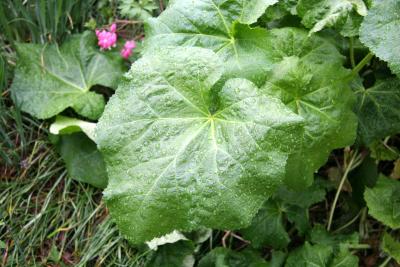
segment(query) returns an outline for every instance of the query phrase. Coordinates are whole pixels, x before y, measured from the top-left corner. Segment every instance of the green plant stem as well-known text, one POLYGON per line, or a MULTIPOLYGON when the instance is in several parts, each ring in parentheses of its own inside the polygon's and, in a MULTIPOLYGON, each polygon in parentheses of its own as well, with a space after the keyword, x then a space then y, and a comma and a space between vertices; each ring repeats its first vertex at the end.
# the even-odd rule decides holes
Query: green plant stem
POLYGON ((388 256, 390 257, 387 257, 385 261, 380 265, 378 266, 380 267, 384 267, 391 261, 392 257, 388 256))
POLYGON ((364 67, 367 63, 368 64, 373 57, 374 55, 373 53, 369 52, 353 69, 351 73, 351 77, 353 77, 359 73, 364 67))
POLYGON ((355 63, 354 52, 354 39, 355 38, 351 37, 349 39, 349 44, 350 56, 350 60, 352 68, 354 69, 356 65, 355 63))
POLYGON ((345 224, 337 229, 333 231, 333 233, 337 233, 341 231, 349 226, 355 222, 361 215, 363 210, 360 210, 360 211, 355 217, 345 224))
POLYGON ((333 202, 329 215, 328 223, 327 227, 327 231, 330 231, 331 229, 334 212, 336 207, 339 196, 342 189, 350 171, 357 165, 358 165, 358 161, 357 159, 359 155, 358 154, 356 150, 351 158, 349 163, 345 169, 345 171, 342 177, 333 202))
POLYGON ((361 249, 359 250, 370 249, 371 247, 371 246, 367 244, 356 244, 352 245, 349 245, 348 248, 351 249, 361 249))

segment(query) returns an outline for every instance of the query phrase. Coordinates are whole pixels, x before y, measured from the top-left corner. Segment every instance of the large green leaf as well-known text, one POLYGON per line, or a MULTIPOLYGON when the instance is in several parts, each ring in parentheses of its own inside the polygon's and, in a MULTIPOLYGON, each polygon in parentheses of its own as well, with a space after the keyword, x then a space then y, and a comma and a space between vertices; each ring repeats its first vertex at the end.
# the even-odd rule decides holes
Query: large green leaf
POLYGON ((194 46, 207 48, 211 49, 218 54, 224 63, 228 77, 240 77, 247 78, 259 85, 263 82, 263 75, 271 66, 271 59, 267 52, 270 51, 271 42, 267 37, 267 33, 265 29, 259 28, 251 28, 247 25, 239 24, 241 17, 247 14, 258 14, 263 8, 259 9, 255 3, 262 3, 263 7, 267 3, 272 3, 277 1, 253 0, 248 1, 236 0, 229 1, 223 0, 200 0, 196 1, 188 0, 175 0, 166 11, 161 14, 158 18, 150 19, 147 24, 146 31, 146 51, 151 53, 156 48, 162 47, 166 45, 181 46, 194 46))
POLYGON ((114 88, 124 71, 124 63, 120 56, 107 52, 100 52, 96 46, 96 38, 93 33, 85 32, 85 33, 71 36, 61 47, 54 45, 22 44, 17 44, 17 54, 18 58, 16 71, 11 89, 12 95, 17 104, 22 110, 42 119, 51 117, 56 115, 65 109, 71 107, 80 114, 91 119, 99 118, 104 108, 105 102, 102 95, 89 91, 93 85, 101 85, 114 88))
POLYGON ((374 188, 366 189, 364 196, 369 210, 369 214, 386 225, 394 229, 400 228, 400 182, 396 180, 389 179, 382 175, 378 178, 378 181, 374 188))
MULTIPOLYGON (((351 25, 354 25, 357 29, 360 21, 359 16, 367 16, 367 10, 366 6, 362 0, 299 0, 297 7, 298 16, 302 17, 302 22, 304 26, 311 29, 309 33, 314 33, 328 27, 336 26, 347 28, 351 25), (357 14, 353 13, 355 10, 357 14), (355 21, 359 21, 356 24, 355 21)), ((349 29, 345 29, 344 33, 350 33, 349 29)), ((347 35, 356 35, 355 31, 350 34, 344 34, 347 35)))
POLYGON ((279 98, 291 109, 306 120, 305 146, 293 160, 293 165, 299 164, 295 171, 291 171, 292 176, 289 184, 295 184, 300 174, 307 175, 306 169, 308 166, 308 177, 314 171, 324 164, 331 150, 353 144, 356 133, 357 121, 352 109, 354 97, 348 85, 344 83, 343 79, 348 73, 342 66, 342 58, 335 47, 320 37, 308 37, 305 31, 290 28, 286 29, 273 30, 269 33, 273 36, 275 58, 282 58, 267 75, 266 82, 262 89, 264 93, 279 98), (301 164, 306 160, 306 164, 301 164))
POLYGON ((99 188, 105 188, 108 180, 106 170, 105 163, 102 156, 98 150, 96 144, 83 133, 76 133, 72 134, 62 135, 58 144, 61 156, 65 163, 68 173, 71 178, 81 182, 87 183, 99 188))
POLYGON ((175 230, 192 230, 201 226, 223 229, 233 229, 247 226, 267 196, 271 194, 282 181, 288 156, 297 147, 303 133, 303 120, 284 106, 279 100, 265 96, 249 81, 242 79, 230 79, 215 97, 211 88, 221 76, 221 66, 215 53, 208 49, 179 47, 174 49, 163 49, 147 55, 135 63, 123 82, 109 102, 97 128, 96 139, 108 165, 109 185, 105 192, 105 198, 111 213, 122 232, 131 242, 139 243, 175 230))
POLYGON ((398 34, 400 30, 400 19, 399 15, 400 9, 400 2, 397 0, 387 0, 383 1, 375 1, 367 16, 365 18, 360 29, 360 40, 377 56, 383 60, 388 62, 391 70, 400 77, 400 35, 398 34))
POLYGON ((383 81, 377 81, 375 85, 368 89, 364 89, 361 84, 356 90, 357 102, 356 111, 359 120, 358 135, 362 143, 369 144, 390 135, 396 134, 400 132, 400 111, 399 107, 400 99, 400 79, 388 79, 383 81))

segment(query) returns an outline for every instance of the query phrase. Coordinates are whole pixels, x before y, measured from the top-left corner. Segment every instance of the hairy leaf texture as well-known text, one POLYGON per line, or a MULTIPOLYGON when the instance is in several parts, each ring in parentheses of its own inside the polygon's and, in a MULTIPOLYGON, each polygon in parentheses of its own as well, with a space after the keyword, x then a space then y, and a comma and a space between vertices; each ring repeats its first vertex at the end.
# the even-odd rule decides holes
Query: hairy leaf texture
POLYGON ((247 226, 266 198, 271 195, 282 182, 288 155, 299 146, 303 132, 303 119, 288 109, 279 100, 266 96, 250 81, 242 79, 229 79, 218 94, 217 106, 211 89, 221 76, 221 65, 216 54, 209 49, 178 47, 156 51, 145 56, 134 64, 125 79, 107 105, 96 131, 96 140, 108 166, 109 184, 104 195, 110 211, 123 234, 132 242, 138 243, 178 230, 191 230, 206 227, 222 229, 233 229, 247 226))
POLYGON ((361 25, 360 32, 360 39, 376 56, 389 63, 389 67, 391 68, 392 72, 400 77, 400 35, 398 34, 400 30, 400 2, 397 0, 386 0, 384 1, 375 1, 371 9, 361 25))
POLYGON ((52 45, 24 44, 17 44, 17 50, 18 60, 14 79, 11 88, 13 98, 18 106, 24 111, 40 119, 45 119, 56 115, 65 109, 71 107, 80 114, 90 119, 96 119, 100 117, 105 105, 104 97, 88 90, 94 85, 102 85, 107 87, 116 88, 119 77, 124 73, 124 65, 122 59, 114 54, 108 54, 101 52, 95 47, 96 39, 93 33, 85 32, 85 33, 71 36, 62 46, 52 45))

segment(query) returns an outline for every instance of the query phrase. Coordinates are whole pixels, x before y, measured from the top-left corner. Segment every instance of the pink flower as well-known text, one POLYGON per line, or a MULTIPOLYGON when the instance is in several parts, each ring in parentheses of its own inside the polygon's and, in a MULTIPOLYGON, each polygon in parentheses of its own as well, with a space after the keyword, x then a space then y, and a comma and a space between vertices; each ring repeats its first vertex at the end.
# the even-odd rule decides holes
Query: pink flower
POLYGON ((131 41, 127 41, 124 45, 124 47, 121 51, 121 56, 126 59, 128 59, 131 55, 133 51, 132 51, 136 46, 136 44, 134 40, 129 40, 131 41))
POLYGON ((104 30, 96 30, 96 35, 98 39, 98 45, 99 45, 101 50, 106 49, 111 49, 111 47, 115 47, 116 45, 117 40, 116 27, 117 27, 115 23, 110 26, 110 31, 104 30))
POLYGON ((116 23, 113 23, 110 27, 110 32, 115 33, 117 28, 117 27, 116 23))

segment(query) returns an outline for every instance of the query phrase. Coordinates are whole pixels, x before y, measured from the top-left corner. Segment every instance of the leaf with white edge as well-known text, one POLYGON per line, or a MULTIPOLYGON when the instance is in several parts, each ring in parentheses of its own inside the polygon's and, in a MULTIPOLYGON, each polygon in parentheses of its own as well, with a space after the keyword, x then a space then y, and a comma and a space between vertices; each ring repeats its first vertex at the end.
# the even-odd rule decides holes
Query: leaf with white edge
POLYGON ((353 16, 353 11, 356 11, 359 16, 366 16, 368 11, 366 6, 363 0, 299 0, 297 7, 298 14, 302 19, 302 23, 306 28, 310 28, 310 34, 313 33, 318 32, 325 28, 336 26, 342 26, 348 22, 349 16, 353 16))
MULTIPOLYGON (((258 27, 252 29, 247 25, 238 23, 240 16, 247 13, 244 10, 245 6, 254 8, 258 6, 253 3, 266 3, 269 1, 255 0, 248 1, 236 0, 231 1, 221 0, 176 0, 157 18, 150 19, 147 23, 146 28, 146 35, 145 52, 150 53, 155 49, 166 46, 191 46, 208 48, 214 51, 222 60, 226 69, 226 74, 227 78, 246 78, 261 86, 264 80, 264 73, 270 69, 272 61, 269 55, 271 45, 271 41, 268 37, 266 30, 258 27)), ((257 14, 253 12, 247 14, 257 14)))
POLYGON ((146 262, 144 266, 147 267, 193 267, 195 263, 194 253, 195 249, 194 244, 190 241, 186 241, 182 240, 172 244, 166 244, 160 247, 155 251, 151 253, 146 262))
POLYGON ((60 47, 54 45, 16 44, 18 58, 15 76, 11 88, 12 97, 18 106, 24 111, 40 119, 45 119, 56 115, 70 106, 82 115, 92 119, 97 119, 101 113, 105 102, 103 96, 89 91, 94 84, 114 88, 125 70, 122 58, 112 53, 102 52, 97 49, 95 34, 88 32, 77 35, 73 35, 60 47))
POLYGON ((155 238, 150 241, 146 242, 146 243, 151 250, 157 250, 158 247, 165 244, 171 243, 175 243, 181 240, 188 240, 181 232, 174 230, 174 231, 168 234, 161 237, 155 238))
POLYGON ((387 233, 384 233, 383 239, 382 242, 382 250, 397 261, 400 265, 400 242, 395 240, 392 236, 387 233))
POLYGON ((344 83, 343 78, 349 73, 342 66, 342 57, 334 46, 322 38, 314 36, 308 37, 305 31, 296 29, 285 29, 273 30, 269 33, 274 37, 274 53, 281 58, 280 62, 274 65, 273 69, 266 74, 266 82, 262 89, 264 93, 278 98, 296 113, 303 117, 306 123, 305 140, 306 147, 299 151, 299 156, 294 158, 292 166, 297 163, 301 166, 290 172, 288 184, 294 184, 302 179, 296 173, 304 172, 305 167, 309 168, 308 175, 312 177, 313 172, 325 163, 332 150, 350 145, 354 142, 356 135, 357 120, 352 110, 354 100, 354 96, 348 85, 344 83), (299 164, 305 160, 306 164, 299 164))
POLYGON ((98 188, 106 188, 108 180, 105 163, 102 156, 98 150, 96 144, 83 133, 73 133, 75 134, 62 135, 58 145, 61 156, 65 163, 69 176, 73 179, 81 182, 90 184, 98 188))
POLYGON ((355 110, 358 116, 359 124, 358 131, 358 135, 361 142, 368 145, 375 141, 382 139, 388 136, 400 133, 400 109, 398 108, 400 101, 400 79, 388 79, 386 80, 377 81, 373 87, 365 89, 360 84, 355 91, 357 98, 357 104, 355 110))
POLYGON ((388 62, 392 72, 400 77, 400 35, 398 34, 400 30, 400 2, 397 0, 386 0, 384 1, 374 1, 372 7, 369 11, 362 24, 360 30, 360 39, 376 56, 385 61, 388 62))
POLYGON ((235 229, 247 226, 267 196, 271 195, 282 182, 288 155, 298 147, 303 131, 303 120, 288 109, 277 99, 264 96, 254 84, 244 79, 233 79, 228 81, 218 94, 218 106, 214 103, 215 95, 211 89, 221 76, 221 65, 216 54, 206 48, 178 47, 174 49, 163 49, 147 55, 135 62, 114 96, 110 100, 96 129, 96 141, 105 158, 110 179, 104 195, 108 207, 121 232, 133 243, 139 243, 178 230, 189 231, 205 227, 221 229, 235 229))
MULTIPOLYGON (((237 252, 223 247, 219 247, 212 250, 200 260, 198 267, 223 267, 227 266, 242 267, 270 267, 269 263, 265 261, 262 257, 255 252, 250 250, 245 250, 241 252, 237 252)), ((279 257, 281 255, 275 254, 279 257)))
POLYGON ((366 189, 364 196, 369 210, 369 214, 386 225, 394 229, 400 228, 400 181, 394 180, 381 175, 375 187, 366 189))
POLYGON ((59 135, 75 133, 76 132, 84 132, 90 139, 94 140, 94 131, 97 123, 93 123, 84 121, 74 118, 67 117, 59 115, 56 118, 55 122, 52 123, 49 130, 51 134, 59 135))
POLYGON ((267 246, 271 246, 276 249, 283 249, 289 244, 290 240, 288 233, 287 233, 283 223, 283 212, 286 208, 280 203, 276 201, 272 200, 267 200, 263 206, 253 220, 250 226, 240 231, 245 239, 250 241, 252 246, 256 248, 261 248, 267 246))

